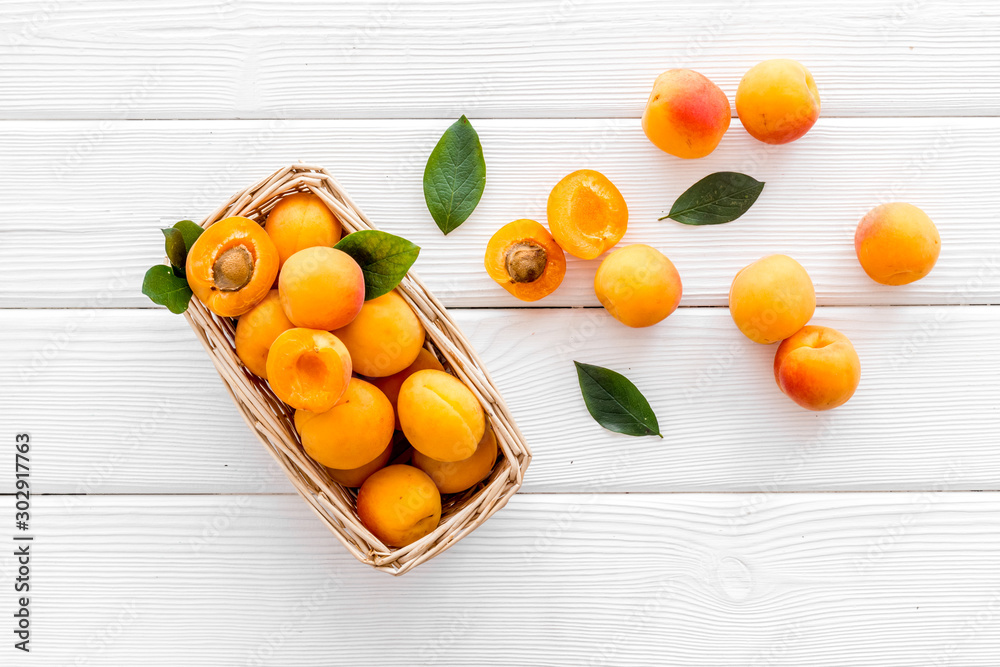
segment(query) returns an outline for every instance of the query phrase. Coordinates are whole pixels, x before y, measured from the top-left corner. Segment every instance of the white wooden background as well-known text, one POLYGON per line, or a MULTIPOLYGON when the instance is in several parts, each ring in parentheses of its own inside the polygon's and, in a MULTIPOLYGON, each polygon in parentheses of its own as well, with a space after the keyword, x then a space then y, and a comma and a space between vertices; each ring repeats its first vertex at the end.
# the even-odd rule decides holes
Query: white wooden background
POLYGON ((2 665, 914 665, 1000 665, 1000 186, 1000 6, 993 0, 853 0, 819 3, 768 0, 419 2, 37 0, 0 2, 0 431, 6 453, 0 474, 0 540, 12 544, 13 434, 27 430, 33 437, 32 654, 12 650, 12 549, 0 547, 0 659, 2 665), (376 223, 423 246, 416 269, 453 311, 499 383, 535 454, 521 495, 456 548, 398 580, 356 564, 312 516, 241 421, 185 320, 153 307, 139 292, 143 271, 162 256, 161 226, 208 213, 221 199, 278 167, 300 159, 329 166, 376 223), (681 310, 655 329, 628 331, 597 308, 590 283, 597 264, 572 261, 562 289, 530 308, 488 280, 481 266, 484 243, 499 225, 519 217, 544 218, 545 197, 557 178, 582 166, 602 170, 621 188, 632 212, 626 242, 651 242, 671 256, 685 280, 681 310), (683 162, 659 152, 643 137, 638 120, 652 79, 665 68, 689 65, 717 81, 730 96, 750 65, 770 57, 796 57, 815 73, 824 115, 804 140, 778 148, 756 143, 735 120, 719 149, 705 160, 683 162), (862 357, 863 383, 849 405, 823 415, 802 411, 779 393, 769 373, 773 350, 743 340, 724 309, 729 281, 740 266, 773 251, 795 255, 813 275, 819 304, 815 320, 848 333, 862 357), (870 206, 895 199, 924 207, 940 228, 944 248, 933 274, 911 287, 881 288, 867 279, 853 257, 853 226, 870 206), (463 112, 474 121, 487 151, 488 185, 481 206, 462 228, 444 239, 423 207, 420 179, 425 158, 442 130, 463 112), (570 360, 575 358, 627 372, 651 399, 666 439, 630 439, 603 431, 585 414, 570 360), (721 168, 744 171, 768 183, 757 205, 737 222, 718 228, 691 228, 655 220, 688 184, 721 168))

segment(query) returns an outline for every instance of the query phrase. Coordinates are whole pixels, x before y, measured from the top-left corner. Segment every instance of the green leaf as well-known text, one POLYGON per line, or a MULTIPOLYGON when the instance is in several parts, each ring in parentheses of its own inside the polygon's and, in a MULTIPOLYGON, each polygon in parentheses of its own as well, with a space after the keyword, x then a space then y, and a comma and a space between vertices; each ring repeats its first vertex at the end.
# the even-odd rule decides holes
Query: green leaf
POLYGON ((765 184, 749 176, 736 172, 716 172, 700 180, 677 198, 668 215, 658 219, 670 218, 681 223, 691 225, 712 225, 730 222, 742 216, 756 201, 765 184))
POLYGON ((142 292, 155 303, 166 306, 172 313, 179 314, 184 313, 192 296, 192 292, 185 279, 177 276, 172 272, 171 267, 164 265, 157 265, 150 268, 146 273, 143 281, 142 292))
POLYGON ((161 230, 165 237, 165 251, 173 269, 174 274, 179 277, 185 278, 185 263, 187 254, 187 250, 182 233, 178 229, 172 228, 165 228, 161 230))
POLYGON ((438 227, 446 235, 461 225, 471 214, 479 203, 485 187, 486 167, 482 148, 478 134, 464 115, 447 129, 433 150, 427 162, 423 177, 423 190, 426 204, 438 227))
POLYGON ((204 231, 202 227, 190 220, 183 220, 176 223, 172 228, 177 230, 182 234, 186 250, 189 251, 197 239, 204 231))
POLYGON ((602 367, 574 361, 577 371, 580 386, 586 406, 592 417, 602 426, 611 431, 633 436, 657 435, 662 438, 656 417, 648 402, 634 384, 623 375, 602 367))
POLYGON ((339 241, 335 247, 351 256, 361 267, 365 282, 365 301, 370 300, 386 294, 395 288, 416 260, 420 250, 418 246, 403 238, 378 230, 362 230, 348 235, 339 241))

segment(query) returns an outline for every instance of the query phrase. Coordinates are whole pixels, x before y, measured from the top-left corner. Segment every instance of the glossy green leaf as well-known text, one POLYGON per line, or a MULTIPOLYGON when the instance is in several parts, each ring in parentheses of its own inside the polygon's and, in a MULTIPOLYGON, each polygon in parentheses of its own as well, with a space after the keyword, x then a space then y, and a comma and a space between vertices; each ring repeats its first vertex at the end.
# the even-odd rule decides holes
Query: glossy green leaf
POLYGON ((602 367, 574 361, 582 394, 587 408, 592 417, 603 427, 614 432, 635 436, 657 435, 662 438, 656 416, 646 399, 630 380, 618 373, 602 367))
POLYGON ((197 239, 204 231, 202 227, 190 220, 183 220, 176 223, 172 228, 177 230, 182 234, 186 250, 189 251, 197 239))
POLYGON ((483 151, 478 134, 464 115, 447 129, 433 150, 427 162, 423 177, 423 188, 426 205, 439 228, 446 235, 462 224, 471 214, 479 203, 485 187, 486 167, 483 151))
POLYGON ((669 218, 681 223, 691 225, 712 225, 730 222, 740 217, 755 203, 765 184, 749 176, 736 172, 716 172, 700 180, 678 197, 667 216, 662 216, 660 220, 669 218))
POLYGON ((146 273, 143 281, 142 290, 143 294, 150 298, 154 303, 166 306, 172 313, 179 314, 185 312, 192 296, 192 292, 185 279, 175 275, 169 266, 163 265, 158 265, 150 268, 146 273))
POLYGON ((161 230, 165 237, 165 251, 173 269, 174 274, 178 277, 185 278, 185 263, 187 254, 187 250, 184 238, 182 232, 174 228, 165 228, 161 230))
POLYGON ((388 293, 396 287, 416 260, 420 250, 418 246, 403 238, 378 230, 363 230, 346 235, 335 247, 351 256, 361 267, 365 282, 365 300, 373 299, 388 293))

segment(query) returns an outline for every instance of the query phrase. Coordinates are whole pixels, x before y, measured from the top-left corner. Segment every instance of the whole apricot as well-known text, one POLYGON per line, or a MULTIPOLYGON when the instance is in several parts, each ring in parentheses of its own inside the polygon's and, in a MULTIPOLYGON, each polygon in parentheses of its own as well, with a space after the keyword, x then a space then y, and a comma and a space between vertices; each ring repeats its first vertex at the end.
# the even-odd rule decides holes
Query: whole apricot
POLYGON ((772 59, 757 64, 746 73, 739 84, 735 100, 736 110, 742 124, 749 134, 760 141, 771 144, 784 144, 795 140, 806 134, 819 117, 821 107, 819 94, 814 80, 809 70, 795 60, 783 59, 772 59))
POLYGON ((494 466, 497 456, 497 441, 492 428, 487 428, 473 455, 464 460, 452 462, 442 462, 431 458, 418 451, 413 452, 413 465, 422 470, 430 476, 442 494, 457 493, 467 490, 488 477, 494 466))
POLYGON ((792 258, 784 255, 773 255, 763 258, 743 268, 734 278, 729 295, 730 314, 741 332, 756 343, 769 344, 787 338, 804 326, 815 312, 815 293, 812 281, 804 268, 792 258))
POLYGON ((298 251, 287 259, 279 275, 278 288, 282 306, 289 320, 299 327, 332 330, 345 326, 357 316, 364 303, 365 290, 364 277, 360 267, 352 257, 340 250, 328 247, 316 246, 298 251))
POLYGON ((371 461, 356 468, 348 469, 343 469, 327 468, 327 472, 333 480, 342 485, 349 488, 355 488, 360 487, 367 478, 376 471, 385 467, 390 460, 393 449, 393 443, 390 441, 379 455, 371 461))
POLYGON ((439 524, 442 510, 440 493, 429 476, 417 468, 406 465, 392 465, 373 473, 362 485, 358 493, 357 512, 362 524, 385 545, 393 547, 404 547, 433 532, 439 524))
POLYGON ((521 300, 529 302, 538 300, 553 292, 562 282, 566 269, 565 253, 552 236, 542 225, 533 220, 521 219, 506 224, 492 236, 487 245, 484 263, 489 276, 511 294, 521 300))
POLYGON ((245 217, 230 217, 214 223, 203 232, 193 244, 187 256, 185 270, 187 282, 195 296, 212 312, 222 317, 238 317, 247 312, 265 297, 273 284, 278 271, 278 254, 274 244, 259 224, 245 217))
POLYGON ((421 348, 414 362, 403 370, 389 376, 378 378, 370 378, 370 381, 384 393, 397 412, 396 417, 396 430, 402 430, 399 422, 397 406, 399 391, 404 381, 411 375, 419 370, 432 369, 444 371, 444 367, 434 354, 425 348, 421 348))
POLYGON ((473 455, 485 432, 486 424, 483 409, 476 397, 459 379, 443 371, 427 369, 418 371, 405 380, 400 389, 398 400, 398 413, 403 432, 414 449, 441 462, 461 461, 473 455))
POLYGON ((277 397, 295 409, 316 412, 323 412, 333 407, 343 396, 351 379, 352 365, 348 350, 337 337, 326 331, 293 327, 279 334, 270 346, 266 362, 266 373, 270 387, 277 397))
POLYGON ((719 87, 702 74, 686 69, 672 69, 660 74, 655 81, 642 116, 642 127, 648 139, 661 150, 678 157, 690 159, 704 157, 714 151, 729 127, 731 119, 731 110, 728 98, 719 87))
POLYGON ((554 186, 547 200, 547 219, 553 238, 563 250, 581 259, 593 259, 618 243, 627 230, 628 212, 626 202, 614 184, 601 173, 590 169, 583 169, 568 174, 554 186))
POLYGON ((614 251, 603 260, 595 275, 594 288, 599 301, 610 314, 625 325, 632 327, 647 327, 662 321, 677 308, 682 292, 682 283, 678 272, 670 260, 656 249, 644 244, 634 244, 614 251))
POLYGON ((262 378, 267 379, 266 361, 270 347, 278 336, 285 331, 295 327, 286 316, 281 306, 277 290, 271 290, 264 298, 248 312, 240 317, 236 327, 235 338, 235 349, 238 356, 250 372, 262 378))
POLYGON ((306 248, 319 246, 332 247, 340 240, 343 231, 339 221, 330 209, 325 205, 320 197, 310 192, 300 192, 281 198, 268 215, 263 227, 276 246, 279 256, 279 271, 288 258, 297 252, 306 248))
POLYGON ((827 410, 840 406, 852 397, 860 381, 860 360, 850 340, 842 333, 832 328, 820 326, 805 326, 780 344, 776 353, 773 366, 775 379, 781 391, 802 407, 815 411, 827 410))
POLYGON ((929 273, 938 259, 941 243, 937 228, 928 216, 918 207, 905 203, 888 203, 876 207, 867 213, 858 224, 855 235, 855 248, 858 259, 868 276, 880 284, 889 285, 903 285, 921 279, 929 273))
POLYGON ((344 343, 351 354, 355 371, 360 374, 371 378, 388 376, 403 370, 415 361, 425 341, 425 329, 411 308, 397 291, 393 291, 366 302, 352 322, 334 332, 344 343))
POLYGON ((348 470, 363 466, 377 458, 392 441, 394 420, 392 408, 385 396, 373 385, 357 378, 351 378, 347 389, 339 402, 325 412, 311 413, 299 410, 295 414, 295 425, 306 453, 317 462, 329 468, 348 470))

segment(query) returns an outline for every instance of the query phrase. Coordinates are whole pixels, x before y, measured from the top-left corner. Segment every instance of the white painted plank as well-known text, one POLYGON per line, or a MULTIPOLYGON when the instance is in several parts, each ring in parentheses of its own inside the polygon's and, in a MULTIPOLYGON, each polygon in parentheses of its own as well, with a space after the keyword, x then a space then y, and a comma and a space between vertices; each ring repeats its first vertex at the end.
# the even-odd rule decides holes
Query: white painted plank
MULTIPOLYGON (((399 579, 356 564, 295 496, 37 497, 31 599, 33 629, 30 661, 16 656, 8 640, 0 649, 0 658, 13 664, 134 666, 139 655, 143 665, 373 665, 540 665, 841 666, 952 665, 992 667, 1000 661, 1000 499, 996 493, 797 494, 771 497, 755 507, 758 496, 738 494, 516 496, 509 505, 452 550, 399 579)), ((10 623, 14 596, 0 596, 0 614, 10 623)), ((5 549, 0 561, 4 581, 9 581, 13 557, 5 549)), ((10 544, 7 522, 0 532, 10 544)))
MULTIPOLYGON (((822 305, 1000 303, 1000 229, 988 215, 999 206, 994 176, 1000 169, 1000 119, 823 119, 804 140, 784 147, 766 147, 735 127, 710 158, 684 162, 660 152, 645 139, 636 120, 477 120, 490 171, 485 196, 474 215, 447 238, 436 229, 423 202, 421 176, 426 157, 444 126, 442 121, 195 121, 111 122, 0 122, 0 178, 5 185, 0 230, 0 306, 35 307, 150 306, 139 290, 144 269, 162 259, 162 238, 157 228, 187 217, 200 219, 235 191, 298 159, 328 166, 377 225, 416 241, 424 249, 415 269, 449 306, 512 306, 521 304, 489 279, 481 264, 488 237, 504 223, 522 216, 545 220, 545 201, 554 182, 577 167, 603 170, 619 187, 629 204, 631 225, 623 243, 644 242, 662 248, 680 269, 685 289, 682 305, 725 305, 731 278, 745 264, 770 253, 785 252, 799 259, 811 273, 822 305), (878 286, 863 273, 854 254, 853 233, 858 220, 873 204, 902 199, 923 207, 939 226, 944 246, 937 267, 927 278, 908 287, 878 286), (707 173, 736 168, 768 182, 759 200, 745 216, 731 224, 708 228, 657 221, 681 192, 707 173)), ((535 306, 596 305, 592 283, 597 263, 570 260, 567 278, 558 291, 535 306)))
MULTIPOLYGON (((844 407, 820 415, 800 409, 778 391, 770 370, 775 346, 757 346, 741 336, 723 308, 682 309, 654 328, 627 330, 599 309, 457 310, 453 314, 483 358, 535 453, 523 487, 528 492, 626 491, 756 491, 851 490, 996 489, 1000 457, 996 434, 1000 431, 1000 307, 889 307, 885 308, 820 308, 813 322, 839 328, 854 341, 862 361, 862 382, 855 397, 844 407), (587 414, 578 390, 572 359, 606 366, 627 374, 648 397, 666 438, 632 438, 603 431, 587 414)), ((30 431, 36 442, 36 485, 48 493, 287 492, 291 488, 239 418, 207 357, 183 319, 161 310, 6 310, 0 334, 0 376, 1 432, 30 431)), ((0 476, 0 491, 12 489, 12 480, 0 476)))
POLYGON ((693 67, 716 81, 732 99, 741 76, 752 65, 769 57, 795 57, 812 69, 823 97, 824 113, 831 116, 996 115, 1000 104, 1000 15, 993 0, 964 1, 847 0, 832 4, 755 0, 699 2, 556 0, 505 3, 377 0, 332 5, 316 0, 289 3, 276 0, 167 3, 114 0, 80 3, 42 2, 5 1, 5 19, 0 37, 0 96, 4 118, 452 117, 464 112, 497 117, 639 117, 655 75, 671 67, 693 67))

